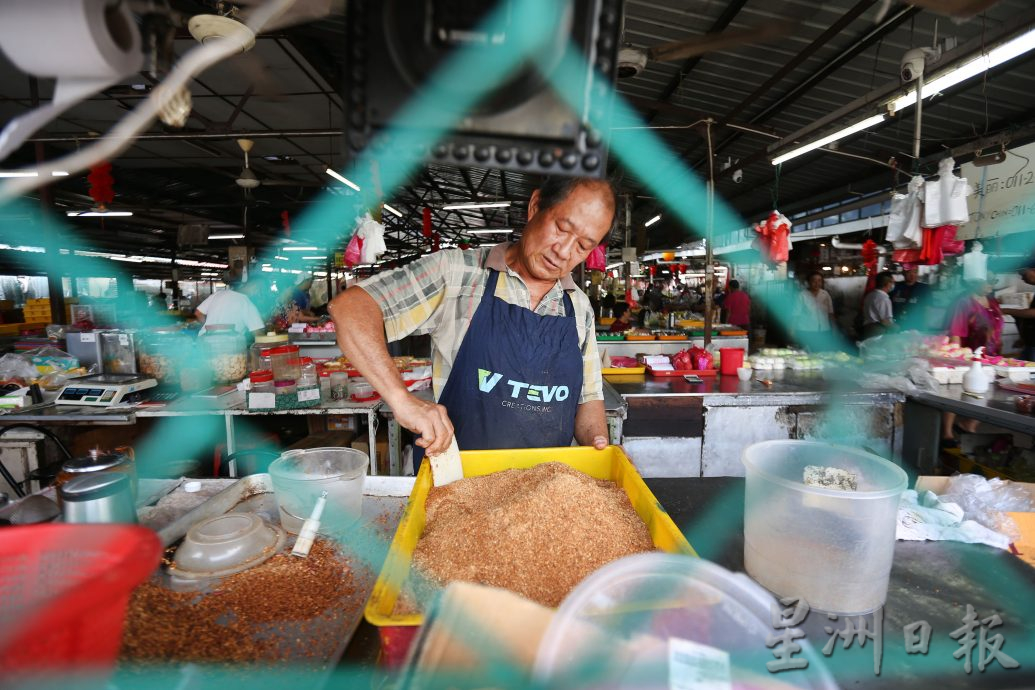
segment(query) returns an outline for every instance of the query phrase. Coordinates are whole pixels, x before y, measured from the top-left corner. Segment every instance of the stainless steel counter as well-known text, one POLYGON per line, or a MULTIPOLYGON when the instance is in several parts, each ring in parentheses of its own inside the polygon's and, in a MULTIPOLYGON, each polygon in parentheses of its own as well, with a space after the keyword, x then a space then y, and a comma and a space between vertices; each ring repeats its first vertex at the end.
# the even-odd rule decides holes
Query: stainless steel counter
POLYGON ((1035 435, 1035 417, 1019 413, 1015 410, 1014 399, 1019 393, 1004 390, 994 383, 981 399, 963 394, 963 385, 940 385, 938 394, 925 391, 910 396, 910 399, 941 410, 955 413, 1013 431, 1035 435))

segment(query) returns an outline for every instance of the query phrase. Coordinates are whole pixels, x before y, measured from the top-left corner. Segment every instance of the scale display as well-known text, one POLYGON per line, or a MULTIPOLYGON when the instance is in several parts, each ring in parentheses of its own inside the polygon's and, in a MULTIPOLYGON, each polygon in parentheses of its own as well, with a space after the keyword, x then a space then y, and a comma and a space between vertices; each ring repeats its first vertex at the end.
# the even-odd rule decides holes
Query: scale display
POLYGON ((55 402, 60 405, 79 405, 104 407, 126 402, 135 402, 139 392, 155 387, 157 383, 155 379, 144 377, 134 374, 99 374, 70 380, 60 392, 55 402))

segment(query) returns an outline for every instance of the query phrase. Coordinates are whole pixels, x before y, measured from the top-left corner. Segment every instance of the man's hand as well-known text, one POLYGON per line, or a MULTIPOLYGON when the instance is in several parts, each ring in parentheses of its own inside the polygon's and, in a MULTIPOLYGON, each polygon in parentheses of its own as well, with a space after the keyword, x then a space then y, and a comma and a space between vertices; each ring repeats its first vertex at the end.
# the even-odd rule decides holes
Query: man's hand
POLYGON ((402 404, 393 404, 392 408, 396 419, 400 425, 421 437, 416 440, 416 444, 424 448, 428 455, 438 455, 447 449, 454 434, 454 429, 444 406, 420 399, 408 393, 402 404))
POLYGON ((609 444, 609 440, 606 436, 598 435, 593 438, 592 444, 594 448, 598 450, 602 450, 606 449, 609 444))

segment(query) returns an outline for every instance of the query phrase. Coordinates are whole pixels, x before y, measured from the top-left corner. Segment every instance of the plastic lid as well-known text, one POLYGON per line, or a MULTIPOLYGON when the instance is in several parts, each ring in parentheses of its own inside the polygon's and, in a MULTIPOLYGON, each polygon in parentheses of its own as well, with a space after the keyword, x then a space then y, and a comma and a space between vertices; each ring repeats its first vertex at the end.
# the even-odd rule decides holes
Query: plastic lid
POLYGON ((124 454, 120 453, 92 453, 85 456, 66 461, 62 466, 62 470, 71 473, 91 473, 112 468, 128 461, 128 457, 124 454))
POLYGON ((250 380, 254 383, 273 381, 273 373, 269 370, 258 370, 250 373, 249 376, 250 380))
POLYGON ((294 345, 286 345, 277 347, 261 351, 261 356, 287 355, 296 354, 299 352, 299 347, 294 345))
POLYGON ((128 490, 129 476, 121 472, 96 472, 91 474, 75 477, 67 482, 59 489, 63 500, 73 502, 84 501, 112 496, 124 490, 128 490))
POLYGON ((293 380, 280 380, 273 383, 276 388, 295 386, 297 383, 293 380))
POLYGON ((287 334, 266 333, 268 334, 256 336, 254 342, 260 344, 270 344, 287 342, 289 338, 287 334))
POLYGON ((320 369, 318 372, 318 376, 321 377, 329 377, 332 373, 332 371, 324 369, 320 369))
POLYGON ((313 362, 313 358, 311 357, 301 357, 300 360, 302 364, 312 364, 313 362))

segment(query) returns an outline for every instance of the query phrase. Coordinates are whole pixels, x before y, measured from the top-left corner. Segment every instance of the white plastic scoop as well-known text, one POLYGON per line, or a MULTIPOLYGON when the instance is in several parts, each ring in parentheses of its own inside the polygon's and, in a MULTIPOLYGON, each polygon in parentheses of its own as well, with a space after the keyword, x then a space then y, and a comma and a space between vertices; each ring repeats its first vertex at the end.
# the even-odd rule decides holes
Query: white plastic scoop
POLYGON ((429 460, 433 477, 433 483, 434 487, 442 486, 463 478, 463 472, 459 449, 454 435, 447 450, 438 455, 429 455, 429 460))

